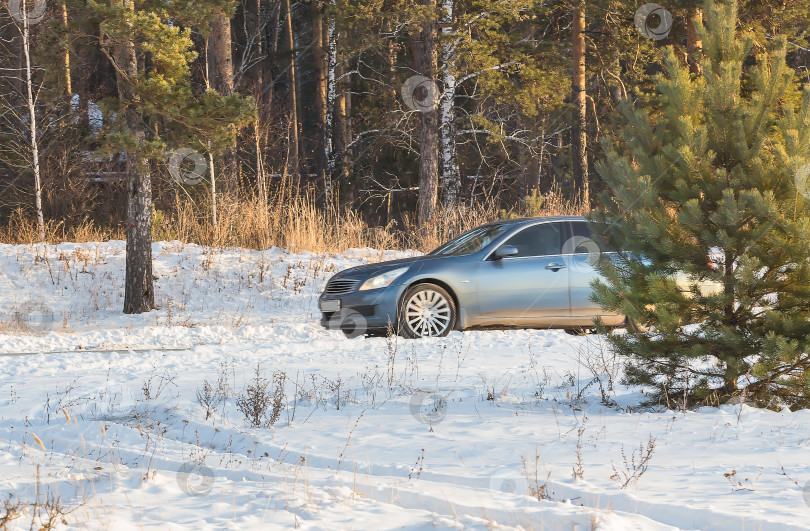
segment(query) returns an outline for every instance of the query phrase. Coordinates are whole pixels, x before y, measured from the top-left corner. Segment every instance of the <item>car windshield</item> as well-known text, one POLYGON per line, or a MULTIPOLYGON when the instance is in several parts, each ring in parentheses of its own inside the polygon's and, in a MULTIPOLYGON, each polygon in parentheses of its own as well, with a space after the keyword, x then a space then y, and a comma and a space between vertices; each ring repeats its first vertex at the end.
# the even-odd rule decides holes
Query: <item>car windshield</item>
POLYGON ((481 226, 464 233, 446 243, 429 253, 431 255, 461 255, 473 253, 480 251, 509 229, 513 225, 506 223, 495 223, 481 226))

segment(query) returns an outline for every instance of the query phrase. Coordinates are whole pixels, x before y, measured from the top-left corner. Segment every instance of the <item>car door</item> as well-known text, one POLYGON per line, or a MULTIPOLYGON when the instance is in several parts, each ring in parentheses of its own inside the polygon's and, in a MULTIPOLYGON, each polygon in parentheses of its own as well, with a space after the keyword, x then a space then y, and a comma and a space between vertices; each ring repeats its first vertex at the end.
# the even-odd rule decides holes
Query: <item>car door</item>
POLYGON ((567 269, 561 256, 563 229, 563 222, 543 222, 522 228, 503 242, 501 246, 510 245, 518 250, 517 255, 496 259, 494 251, 480 264, 477 282, 480 319, 490 324, 551 326, 570 316, 569 290, 567 269))
POLYGON ((606 314, 599 305, 591 301, 590 297, 592 293, 591 282, 598 278, 599 274, 594 265, 602 256, 611 257, 614 253, 602 248, 605 244, 599 245, 593 236, 586 221, 572 221, 566 224, 566 231, 564 235, 563 253, 569 276, 571 315, 573 319, 580 318, 582 325, 590 324, 596 316, 611 316, 615 314, 606 314))

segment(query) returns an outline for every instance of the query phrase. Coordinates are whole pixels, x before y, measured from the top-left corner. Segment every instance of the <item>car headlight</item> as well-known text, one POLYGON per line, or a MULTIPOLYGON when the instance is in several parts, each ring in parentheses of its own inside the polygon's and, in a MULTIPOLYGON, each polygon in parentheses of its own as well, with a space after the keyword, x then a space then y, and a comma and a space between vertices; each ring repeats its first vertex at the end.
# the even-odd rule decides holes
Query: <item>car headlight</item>
POLYGON ((359 289, 361 291, 381 288, 389 286, 393 281, 407 271, 409 267, 404 267, 385 272, 376 276, 371 277, 362 284, 359 289))

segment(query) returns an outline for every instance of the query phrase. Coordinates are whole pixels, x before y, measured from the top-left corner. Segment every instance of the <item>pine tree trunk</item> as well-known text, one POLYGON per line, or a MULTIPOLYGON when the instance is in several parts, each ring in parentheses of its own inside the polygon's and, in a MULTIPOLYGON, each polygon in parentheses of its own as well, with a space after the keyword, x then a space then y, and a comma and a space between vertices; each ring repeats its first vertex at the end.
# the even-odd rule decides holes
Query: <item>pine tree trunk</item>
POLYGON ((441 178, 443 185, 443 205, 448 212, 457 210, 458 206, 461 186, 456 154, 455 106, 456 84, 456 78, 454 74, 455 62, 455 46, 451 39, 453 35, 452 23, 453 19, 454 0, 442 0, 443 14, 442 21, 442 34, 446 39, 442 46, 442 72, 444 91, 441 106, 441 127, 442 165, 441 178))
POLYGON ((292 20, 292 16, 290 0, 283 0, 285 15, 286 48, 289 53, 288 78, 289 116, 288 167, 295 183, 299 185, 300 177, 299 152, 298 86, 297 63, 292 20))
MULTIPOLYGON (((418 226, 423 230, 434 218, 436 209, 439 167, 439 134, 438 113, 435 108, 420 113, 421 122, 420 137, 418 212, 418 226)), ((417 72, 431 80, 436 80, 436 65, 438 57, 436 38, 436 22, 427 19, 412 40, 413 52, 417 72)), ((420 4, 432 9, 436 9, 436 0, 421 0, 420 4)))
MULTIPOLYGON (((126 268, 124 314, 134 314, 147 312, 155 309, 155 303, 152 270, 151 232, 152 214, 151 180, 147 161, 140 159, 138 153, 126 153, 126 213, 127 219, 126 268)), ((130 103, 134 100, 128 84, 128 79, 138 75, 138 66, 135 46, 131 40, 117 45, 114 51, 114 56, 120 72, 117 81, 119 99, 126 107, 122 110, 124 126, 131 132, 139 143, 146 140, 146 129, 142 118, 130 103)), ((112 0, 113 5, 123 6, 134 12, 134 4, 132 0, 112 0)))
POLYGON ((699 39, 695 27, 694 18, 702 18, 702 10, 698 8, 689 8, 687 18, 687 59, 690 69, 693 74, 700 74, 700 64, 697 55, 699 49, 702 48, 702 43, 699 39))
MULTIPOLYGON (((220 8, 213 19, 211 25, 211 53, 209 57, 212 62, 213 88, 220 94, 226 96, 232 95, 234 91, 233 76, 233 65, 231 29, 231 21, 220 8)), ((235 137, 231 140, 231 145, 220 158, 220 168, 227 190, 233 193, 238 189, 238 163, 236 154, 235 137)))
POLYGON ((33 93, 32 71, 30 53, 30 28, 27 16, 27 6, 23 1, 21 13, 23 20, 23 26, 22 30, 24 58, 25 62, 27 105, 29 113, 29 123, 30 143, 32 154, 32 166, 34 174, 35 196, 35 205, 37 217, 38 233, 39 243, 45 243, 44 217, 42 207, 41 178, 39 160, 39 153, 37 135, 36 104, 33 93))
MULTIPOLYGON (((347 150, 352 141, 351 106, 351 94, 350 87, 346 86, 341 89, 341 82, 336 82, 336 91, 338 91, 334 112, 335 130, 335 171, 339 170, 340 178, 345 184, 348 176, 349 162, 348 154, 347 150), (340 160, 336 159, 340 153, 340 160)), ((339 79, 342 75, 344 71, 342 63, 338 63, 336 67, 336 78, 339 79)), ((353 198, 353 189, 349 186, 345 200, 351 204, 353 198)), ((344 81, 343 85, 347 85, 344 81)))
POLYGON ((573 64, 572 87, 572 103, 574 107, 574 122, 571 135, 573 166, 573 174, 577 199, 587 208, 590 202, 589 193, 589 182, 587 152, 586 94, 585 47, 585 0, 577 0, 573 18, 573 39, 572 54, 573 64))

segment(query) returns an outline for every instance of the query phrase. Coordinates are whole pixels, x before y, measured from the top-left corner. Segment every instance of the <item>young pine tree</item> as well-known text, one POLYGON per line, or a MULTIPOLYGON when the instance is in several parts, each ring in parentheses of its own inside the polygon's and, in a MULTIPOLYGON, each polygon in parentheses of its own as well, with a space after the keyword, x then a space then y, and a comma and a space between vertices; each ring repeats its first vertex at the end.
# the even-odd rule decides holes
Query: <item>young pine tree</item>
POLYGON ((722 400, 741 393, 763 405, 810 406, 810 221, 806 182, 810 161, 810 89, 798 90, 794 71, 785 64, 786 41, 777 39, 770 52, 752 49, 753 37, 737 33, 737 5, 735 1, 705 3, 706 24, 696 18, 695 27, 703 46, 700 74, 693 74, 671 48, 664 53, 666 75, 659 82, 660 113, 654 116, 642 109, 624 108, 626 123, 618 144, 604 142, 605 157, 595 167, 608 186, 601 198, 605 209, 595 215, 594 228, 621 252, 618 260, 600 262, 603 279, 595 284, 595 299, 606 308, 620 312, 641 326, 633 333, 610 336, 613 349, 629 358, 627 382, 654 386, 663 393, 686 393, 698 400, 716 391, 722 400), (701 289, 708 281, 719 289, 701 289))
POLYGON ((88 9, 99 21, 101 47, 116 72, 118 98, 106 100, 105 108, 117 117, 102 133, 107 150, 125 153, 127 169, 127 246, 124 313, 145 313, 155 308, 155 299, 151 263, 152 194, 150 170, 157 159, 168 158, 171 150, 184 147, 218 154, 231 149, 237 127, 248 124, 255 114, 252 102, 237 95, 221 94, 192 84, 191 67, 197 56, 191 37, 192 24, 208 25, 212 16, 231 11, 229 0, 151 2, 140 0, 110 0, 109 4, 88 0, 88 9))

